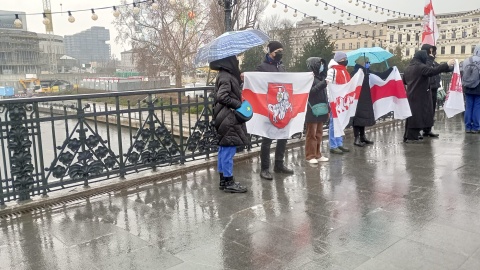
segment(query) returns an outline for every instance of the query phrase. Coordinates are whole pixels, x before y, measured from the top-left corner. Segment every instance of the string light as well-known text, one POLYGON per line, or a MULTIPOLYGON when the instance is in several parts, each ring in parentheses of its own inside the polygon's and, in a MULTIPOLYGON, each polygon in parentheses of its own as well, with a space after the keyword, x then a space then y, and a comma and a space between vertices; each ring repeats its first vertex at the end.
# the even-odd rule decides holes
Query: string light
POLYGON ((50 23, 50 21, 44 12, 43 15, 43 21, 42 21, 44 25, 49 25, 50 23))
POLYGON ((95 12, 94 9, 91 9, 92 12, 91 19, 94 21, 98 20, 98 16, 95 12))
POLYGON ((118 18, 120 15, 120 11, 118 10, 117 9, 114 5, 113 7, 113 12, 112 13, 115 18, 118 18))
POLYGON ((135 4, 137 3, 133 3, 133 13, 136 15, 140 13, 140 8, 135 4))
POLYGON ((75 21, 75 19, 70 11, 68 11, 68 20, 70 23, 74 23, 75 21))
POLYGON ((286 14, 288 12, 288 8, 286 4, 285 6, 284 11, 286 14))
POLYGON ((273 4, 272 5, 273 8, 276 8, 277 6, 276 2, 278 1, 275 0, 273 4))
POLYGON ((19 15, 17 14, 15 14, 14 26, 17 28, 21 28, 22 26, 22 22, 19 18, 19 15))
MULTIPOLYGON (((293 15, 295 17, 297 17, 297 11, 296 9, 293 15)), ((307 2, 308 2, 308 1, 307 0, 307 2)))
POLYGON ((335 14, 336 14, 336 8, 334 6, 332 13, 335 14))
POLYGON ((328 6, 326 2, 325 5, 324 10, 328 10, 328 6))
POLYGON ((158 10, 159 8, 159 4, 156 2, 154 1, 156 0, 152 0, 151 8, 154 10, 158 10))
POLYGON ((319 0, 316 0, 315 6, 319 6, 319 0))

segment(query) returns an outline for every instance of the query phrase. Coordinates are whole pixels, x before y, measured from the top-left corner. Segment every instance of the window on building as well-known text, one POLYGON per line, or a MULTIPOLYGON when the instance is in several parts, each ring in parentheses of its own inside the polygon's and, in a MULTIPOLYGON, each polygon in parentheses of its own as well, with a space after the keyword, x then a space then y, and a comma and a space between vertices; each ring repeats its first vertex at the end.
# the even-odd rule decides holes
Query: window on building
POLYGON ((472 28, 472 35, 475 37, 477 37, 477 31, 478 31, 477 27, 473 27, 475 28, 472 28))
POLYGON ((441 37, 441 39, 446 39, 446 34, 442 34, 441 37))
POLYGON ((462 19, 462 22, 469 22, 469 19, 462 19))
POLYGON ((372 33, 372 37, 375 37, 376 35, 376 30, 373 30, 372 33))
POLYGON ((405 55, 408 56, 410 55, 410 49, 408 48, 406 48, 405 55))
POLYGON ((365 31, 365 36, 368 36, 369 35, 369 31, 365 31))
POLYGON ((364 47, 367 48, 368 46, 368 41, 364 41, 364 47))
POLYGON ((476 47, 476 45, 472 45, 471 48, 471 54, 473 54, 476 47))
POLYGON ((382 36, 383 34, 383 30, 379 30, 379 35, 382 36))
POLYGON ((461 47, 461 54, 465 54, 466 47, 467 46, 463 45, 461 47))
POLYGON ((349 43, 349 49, 352 50, 353 48, 353 44, 351 43, 349 43))
POLYGON ((418 43, 419 39, 419 35, 417 32, 415 35, 415 41, 417 41, 418 43))
POLYGON ((458 20, 451 20, 451 23, 458 23, 458 20))
POLYGON ((356 46, 357 49, 360 48, 360 42, 357 42, 357 48, 356 46))
POLYGON ((451 34, 451 38, 454 39, 452 38, 456 38, 456 33, 454 30, 451 34))
POLYGON ((472 22, 479 22, 480 20, 480 18, 474 18, 473 17, 472 22))
POLYGON ((338 46, 339 48, 338 44, 335 44, 335 50, 338 50, 338 46))
POLYGON ((394 42, 394 35, 390 35, 390 42, 394 42))
POLYGON ((412 24, 407 24, 406 27, 412 27, 412 24))
POLYGON ((445 48, 443 45, 441 48, 441 54, 444 55, 445 53, 445 48))
POLYGON ((414 25, 416 26, 422 26, 422 24, 421 23, 417 23, 417 24, 414 25))
POLYGON ((336 32, 335 39, 339 39, 339 34, 337 33, 336 32))
POLYGON ((451 46, 451 54, 455 54, 455 46, 451 46))
POLYGON ((398 42, 402 42, 402 37, 403 35, 402 34, 398 34, 398 42))
POLYGON ((442 21, 441 24, 448 24, 448 21, 442 21))
POLYGON ((345 48, 345 43, 342 43, 342 50, 346 49, 345 48))
POLYGON ((462 34, 462 38, 466 38, 467 36, 467 31, 463 31, 462 34))
POLYGON ((406 41, 409 42, 411 38, 410 34, 407 34, 406 37, 406 41))

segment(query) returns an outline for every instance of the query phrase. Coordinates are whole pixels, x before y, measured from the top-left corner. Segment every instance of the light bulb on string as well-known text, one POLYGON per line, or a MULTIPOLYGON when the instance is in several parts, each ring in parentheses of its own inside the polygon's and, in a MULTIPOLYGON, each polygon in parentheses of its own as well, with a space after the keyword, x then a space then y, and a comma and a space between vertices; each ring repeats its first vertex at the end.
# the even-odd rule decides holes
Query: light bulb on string
POLYGON ((133 3, 133 13, 136 15, 140 13, 140 8, 135 4, 137 3, 133 3))
POLYGON ((115 18, 118 18, 120 16, 120 12, 114 5, 113 7, 113 12, 112 13, 115 18))
POLYGON ((370 12, 372 10, 372 6, 371 3, 368 9, 370 12))
POLYGON ((380 14, 382 14, 383 15, 384 13, 384 9, 382 7, 382 10, 380 14))
POLYGON ((91 9, 92 12, 91 19, 95 21, 98 19, 98 15, 95 13, 94 9, 91 9))
POLYGON ((349 3, 352 3, 352 0, 348 0, 349 3))
POLYGON ((295 17, 297 17, 297 11, 296 9, 293 15, 295 17))
POLYGON ((344 17, 344 14, 343 9, 340 15, 342 17, 344 17))
POLYGON ((351 18, 350 13, 347 18, 347 20, 351 20, 351 18))
POLYGON ((68 20, 70 23, 74 23, 75 21, 75 19, 70 11, 68 11, 68 20))
POLYGON ((15 14, 15 19, 13 23, 16 28, 21 28, 22 26, 22 22, 19 18, 19 15, 17 14, 15 14))
POLYGON ((328 6, 326 2, 325 5, 324 10, 328 10, 328 6))
POLYGON ((359 6, 359 4, 358 0, 357 0, 355 4, 357 6, 359 6))
POLYGON ((43 21, 42 21, 44 25, 49 25, 50 23, 50 21, 45 13, 43 13, 43 21))
POLYGON ((366 9, 364 8, 366 8, 365 2, 362 6, 362 8, 366 9))
POLYGON ((158 10, 159 8, 159 4, 156 2, 154 1, 156 0, 152 0, 151 8, 154 10, 158 10))
POLYGON ((336 14, 336 8, 334 6, 332 13, 335 14, 336 14))
POLYGON ((288 12, 288 8, 286 4, 285 6, 284 11, 286 14, 288 12))
POLYGON ((273 4, 272 3, 272 8, 276 8, 277 6, 276 0, 275 0, 273 4))
POLYGON ((306 0, 304 1, 309 2, 311 0, 306 0))
POLYGON ((375 13, 378 13, 379 12, 378 7, 375 9, 375 13))
POLYGON ((317 0, 315 4, 315 6, 319 6, 319 0, 317 0))
POLYGON ((358 23, 358 17, 357 15, 354 21, 356 23, 358 23))

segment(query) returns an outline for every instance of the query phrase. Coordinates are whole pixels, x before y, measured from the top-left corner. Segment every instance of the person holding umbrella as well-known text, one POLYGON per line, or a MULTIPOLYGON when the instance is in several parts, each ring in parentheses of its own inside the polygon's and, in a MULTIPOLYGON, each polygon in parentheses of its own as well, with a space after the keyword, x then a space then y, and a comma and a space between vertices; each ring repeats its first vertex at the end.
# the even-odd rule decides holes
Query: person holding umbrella
POLYGON ((220 175, 220 180, 219 189, 231 193, 245 193, 247 189, 234 181, 233 172, 233 159, 238 146, 242 146, 248 144, 248 137, 245 123, 240 123, 235 116, 234 110, 240 108, 242 103, 241 82, 239 62, 236 56, 231 56, 223 59, 216 60, 210 63, 210 69, 218 71, 214 90, 213 119, 217 134, 219 148, 218 153, 218 171, 220 175))

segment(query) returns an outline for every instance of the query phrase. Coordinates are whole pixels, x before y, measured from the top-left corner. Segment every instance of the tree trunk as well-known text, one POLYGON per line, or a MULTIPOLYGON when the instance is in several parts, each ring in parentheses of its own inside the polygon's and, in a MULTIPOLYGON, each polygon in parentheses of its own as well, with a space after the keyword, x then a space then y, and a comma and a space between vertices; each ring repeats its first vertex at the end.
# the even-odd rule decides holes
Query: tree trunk
POLYGON ((182 83, 182 71, 181 66, 176 66, 175 71, 175 87, 177 88, 181 88, 183 86, 182 83))

